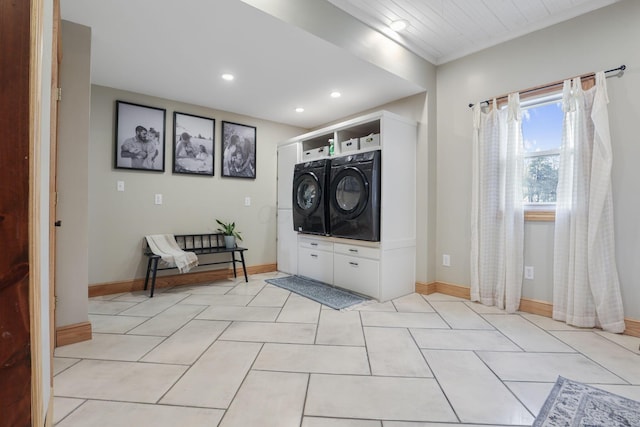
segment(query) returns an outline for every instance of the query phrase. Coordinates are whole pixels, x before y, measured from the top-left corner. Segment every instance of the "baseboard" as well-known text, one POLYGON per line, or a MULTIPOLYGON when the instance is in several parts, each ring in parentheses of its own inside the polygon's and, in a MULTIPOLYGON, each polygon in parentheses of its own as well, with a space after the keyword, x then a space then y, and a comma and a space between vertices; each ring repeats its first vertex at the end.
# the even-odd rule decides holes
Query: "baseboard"
MULTIPOLYGON (((434 282, 427 284, 417 282, 415 288, 417 293, 428 295, 435 292, 470 300, 470 288, 465 286, 457 285, 441 282, 434 282)), ((519 310, 526 313, 539 315, 552 318, 553 307, 552 303, 525 298, 521 298, 519 310)), ((640 337, 640 320, 625 318, 625 330, 622 334, 636 337, 640 337)))
POLYGON ((74 324, 56 328, 56 339, 55 343, 56 347, 59 347, 79 342, 90 340, 92 339, 92 331, 91 322, 85 322, 74 324))
MULTIPOLYGON (((218 269, 205 271, 192 272, 181 274, 164 275, 156 277, 156 289, 177 286, 198 284, 231 278, 233 277, 233 269, 229 268, 218 269)), ((88 289, 88 296, 91 297, 115 294, 129 292, 144 290, 144 278, 130 280, 90 285, 88 289)), ((247 267, 247 275, 272 272, 277 270, 277 264, 267 264, 247 267)), ((242 269, 238 269, 237 273, 239 278, 243 274, 242 269)))

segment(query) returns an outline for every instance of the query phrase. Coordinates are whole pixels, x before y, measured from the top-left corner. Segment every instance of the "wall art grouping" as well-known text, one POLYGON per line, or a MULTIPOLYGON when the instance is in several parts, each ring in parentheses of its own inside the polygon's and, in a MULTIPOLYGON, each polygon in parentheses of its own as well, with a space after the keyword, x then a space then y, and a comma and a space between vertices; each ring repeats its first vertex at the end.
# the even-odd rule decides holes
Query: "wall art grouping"
MULTIPOLYGON (((118 100, 116 104, 115 125, 115 168, 159 172, 165 172, 165 148, 166 110, 118 100)), ((173 116, 173 144, 171 148, 173 163, 172 173, 206 176, 215 176, 215 119, 174 111, 173 116)), ((221 148, 222 170, 221 177, 256 179, 256 127, 224 121, 222 121, 222 144, 221 148)))

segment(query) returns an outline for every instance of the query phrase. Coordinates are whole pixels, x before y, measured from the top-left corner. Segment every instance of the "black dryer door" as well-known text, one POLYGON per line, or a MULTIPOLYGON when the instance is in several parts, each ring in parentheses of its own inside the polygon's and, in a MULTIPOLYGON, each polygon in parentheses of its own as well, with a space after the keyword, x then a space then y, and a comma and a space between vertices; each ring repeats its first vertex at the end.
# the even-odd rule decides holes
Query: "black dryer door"
POLYGON ((322 189, 316 175, 312 172, 306 172, 296 177, 293 187, 294 191, 293 196, 293 201, 294 209, 300 214, 307 217, 315 212, 321 204, 322 196, 322 189))
POLYGON ((332 206, 339 214, 343 219, 353 219, 358 217, 364 210, 367 206, 369 195, 369 184, 364 174, 358 168, 352 167, 346 167, 338 172, 333 179, 331 183, 331 202, 332 206))

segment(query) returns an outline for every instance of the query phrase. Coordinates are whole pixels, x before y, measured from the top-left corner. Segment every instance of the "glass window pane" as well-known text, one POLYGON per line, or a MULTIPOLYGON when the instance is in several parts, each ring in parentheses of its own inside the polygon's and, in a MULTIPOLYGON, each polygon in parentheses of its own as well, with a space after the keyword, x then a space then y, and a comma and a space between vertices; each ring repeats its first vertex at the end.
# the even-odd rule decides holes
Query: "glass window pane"
POLYGON ((549 155, 525 158, 523 184, 523 199, 524 203, 556 203, 556 191, 558 180, 559 156, 558 154, 549 155))
POLYGON ((561 102, 554 102, 523 109, 522 129, 524 145, 524 152, 528 153, 559 149, 562 141, 562 137, 563 115, 561 102))

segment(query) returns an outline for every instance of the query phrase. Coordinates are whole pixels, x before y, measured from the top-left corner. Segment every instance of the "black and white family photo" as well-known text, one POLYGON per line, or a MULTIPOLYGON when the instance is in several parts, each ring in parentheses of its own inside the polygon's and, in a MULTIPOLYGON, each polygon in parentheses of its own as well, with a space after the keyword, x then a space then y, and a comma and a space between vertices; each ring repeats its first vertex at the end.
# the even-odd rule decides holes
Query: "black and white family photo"
POLYGON ((164 135, 166 110, 134 104, 116 100, 116 130, 115 153, 115 168, 156 171, 164 172, 165 144, 165 139, 164 135))
POLYGON ((256 128, 251 126, 222 121, 222 128, 223 151, 222 160, 222 177, 256 178, 256 128))
POLYGON ((214 148, 215 120, 213 119, 178 112, 174 112, 174 122, 173 173, 204 175, 210 176, 214 176, 214 148))

